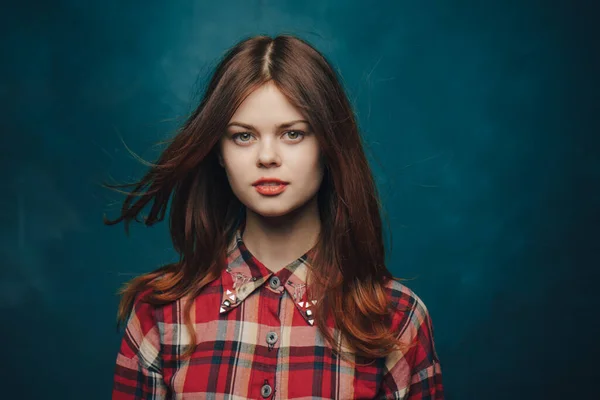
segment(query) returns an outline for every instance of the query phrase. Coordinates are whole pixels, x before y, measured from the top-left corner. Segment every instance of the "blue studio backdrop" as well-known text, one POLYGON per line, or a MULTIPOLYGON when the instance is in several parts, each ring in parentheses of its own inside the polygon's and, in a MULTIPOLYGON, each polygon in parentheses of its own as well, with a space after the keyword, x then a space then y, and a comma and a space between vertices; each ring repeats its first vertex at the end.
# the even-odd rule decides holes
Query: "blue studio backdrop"
POLYGON ((598 49, 593 47, 595 6, 584 2, 478 1, 219 1, 21 1, 6 8, 2 14, 4 58, 0 66, 2 205, 0 291, 3 350, 1 399, 110 399, 114 365, 122 332, 116 332, 117 290, 123 282, 175 259, 166 221, 149 229, 135 224, 128 238, 121 225, 106 227, 101 216, 116 217, 123 197, 100 187, 101 181, 131 182, 146 170, 127 150, 153 162, 160 149, 152 145, 169 137, 198 103, 203 86, 218 58, 236 42, 253 34, 293 33, 317 46, 338 70, 356 112, 391 230, 385 232, 388 267, 424 300, 432 316, 447 400, 591 398, 597 373, 598 301, 593 296, 598 276, 598 219, 600 161, 594 151, 598 142, 598 49))

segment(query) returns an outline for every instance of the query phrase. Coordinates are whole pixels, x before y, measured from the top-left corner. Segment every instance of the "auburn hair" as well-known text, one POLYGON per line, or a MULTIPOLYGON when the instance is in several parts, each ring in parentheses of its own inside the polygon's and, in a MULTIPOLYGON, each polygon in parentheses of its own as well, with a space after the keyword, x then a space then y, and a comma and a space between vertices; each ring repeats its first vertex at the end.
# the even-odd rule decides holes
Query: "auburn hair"
MULTIPOLYGON (((311 270, 310 299, 317 299, 314 323, 334 350, 338 347, 325 321, 330 317, 350 348, 356 355, 372 358, 385 356, 397 348, 406 349, 391 328, 394 310, 383 287, 389 279, 395 279, 386 267, 380 212, 381 205, 351 105, 335 72, 323 55, 304 40, 292 35, 266 36, 260 35, 244 39, 226 52, 217 65, 199 104, 170 140, 162 142, 166 147, 141 180, 132 183, 103 186, 126 194, 119 217, 113 220, 103 217, 107 226, 124 221, 127 236, 131 219, 149 226, 164 219, 170 199, 170 234, 179 260, 128 281, 117 293, 122 296, 118 307, 117 328, 126 321, 138 296, 142 291, 146 294, 142 300, 156 306, 164 305, 186 297, 194 299, 208 283, 218 278, 225 267, 227 245, 234 234, 243 205, 232 192, 224 170, 218 163, 218 143, 235 111, 249 94, 267 82, 273 82, 289 101, 305 115, 318 139, 325 166, 325 174, 317 195, 322 225, 311 270), (149 213, 141 222, 137 216, 151 202, 149 213), (135 187, 131 192, 118 190, 125 187, 135 187)), ((194 353, 196 337, 190 315, 193 301, 188 301, 184 310, 186 324, 192 343, 180 357, 187 358, 194 353)))

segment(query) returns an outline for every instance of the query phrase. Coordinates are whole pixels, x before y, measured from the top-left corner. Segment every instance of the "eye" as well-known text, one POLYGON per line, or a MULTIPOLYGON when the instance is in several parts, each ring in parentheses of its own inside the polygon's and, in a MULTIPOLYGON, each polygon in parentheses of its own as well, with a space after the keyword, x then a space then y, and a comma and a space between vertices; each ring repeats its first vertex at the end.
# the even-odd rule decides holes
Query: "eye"
MULTIPOLYGON (((243 132, 239 133, 232 135, 232 138, 234 141, 239 137, 243 135, 251 135, 250 133, 246 132, 243 132)), ((243 142, 248 142, 248 140, 240 140, 243 142)))
MULTIPOLYGON (((288 134, 293 133, 295 137, 290 137, 293 139, 295 139, 299 137, 303 137, 305 134, 304 132, 296 130, 291 131, 285 132, 288 134), (301 135, 302 136, 297 136, 297 135, 301 135)), ((288 136, 290 136, 289 134, 288 136)))
MULTIPOLYGON (((249 137, 253 136, 252 135, 252 134, 248 132, 242 132, 232 135, 232 140, 237 142, 239 137, 239 142, 246 143, 250 142, 249 137), (248 138, 248 140, 245 139, 248 138)), ((299 138, 303 137, 306 135, 303 131, 295 130, 284 132, 294 141, 299 141, 299 138)))

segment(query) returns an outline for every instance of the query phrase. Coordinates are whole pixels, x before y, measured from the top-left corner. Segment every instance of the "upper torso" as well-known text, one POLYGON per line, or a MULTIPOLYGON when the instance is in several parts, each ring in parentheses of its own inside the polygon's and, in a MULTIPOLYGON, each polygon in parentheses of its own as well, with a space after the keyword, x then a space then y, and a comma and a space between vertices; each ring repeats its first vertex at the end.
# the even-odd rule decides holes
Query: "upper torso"
MULTIPOLYGON (((398 309, 407 308, 408 312, 399 313, 394 317, 398 335, 408 342, 421 341, 412 354, 403 354, 397 351, 386 357, 371 359, 356 357, 349 351, 344 351, 345 359, 335 355, 314 322, 313 305, 306 293, 306 260, 304 256, 274 274, 249 254, 241 241, 228 253, 228 267, 219 278, 210 283, 193 302, 191 313, 198 345, 190 360, 178 360, 179 356, 191 342, 184 320, 185 299, 154 309, 147 304, 137 303, 128 325, 129 333, 125 335, 118 356, 113 399, 320 399, 368 399, 379 398, 442 399, 441 369, 435 351, 430 317, 424 304, 409 288, 394 280, 388 280, 386 290, 390 300, 398 309), (372 361, 369 365, 352 365, 352 361, 361 364, 372 361)), ((332 328, 336 340, 340 341, 339 332, 332 328)))

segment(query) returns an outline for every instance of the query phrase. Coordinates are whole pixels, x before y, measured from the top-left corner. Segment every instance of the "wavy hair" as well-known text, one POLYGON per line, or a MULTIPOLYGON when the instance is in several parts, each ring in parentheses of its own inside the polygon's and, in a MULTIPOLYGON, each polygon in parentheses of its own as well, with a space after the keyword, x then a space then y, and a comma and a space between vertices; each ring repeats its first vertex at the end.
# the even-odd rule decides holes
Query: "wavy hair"
MULTIPOLYGON (((325 174, 318 192, 318 203, 322 225, 311 270, 310 298, 317 299, 315 324, 334 350, 337 346, 326 322, 330 317, 356 355, 368 357, 383 357, 396 348, 406 349, 391 329, 394 310, 384 289, 387 280, 395 279, 386 267, 380 212, 380 202, 351 105, 334 70, 323 55, 303 39, 290 35, 272 37, 260 35, 244 39, 226 52, 217 65, 198 106, 179 129, 155 162, 140 181, 133 183, 103 186, 127 194, 118 218, 109 221, 104 215, 104 223, 109 226, 124 221, 126 235, 132 220, 149 226, 164 219, 170 199, 170 235, 180 260, 131 279, 118 291, 121 296, 116 326, 126 321, 139 292, 147 293, 143 300, 158 307, 186 297, 194 299, 207 284, 218 278, 225 267, 227 245, 235 231, 243 205, 231 190, 225 172, 218 163, 218 144, 232 115, 248 95, 263 84, 272 81, 291 103, 305 115, 317 137, 324 158, 325 174), (137 216, 151 202, 149 214, 141 222, 137 216), (125 187, 135 187, 130 193, 117 189, 125 187)), ((193 340, 181 357, 190 357, 195 349, 196 336, 190 316, 191 300, 184 309, 185 323, 193 340)))

